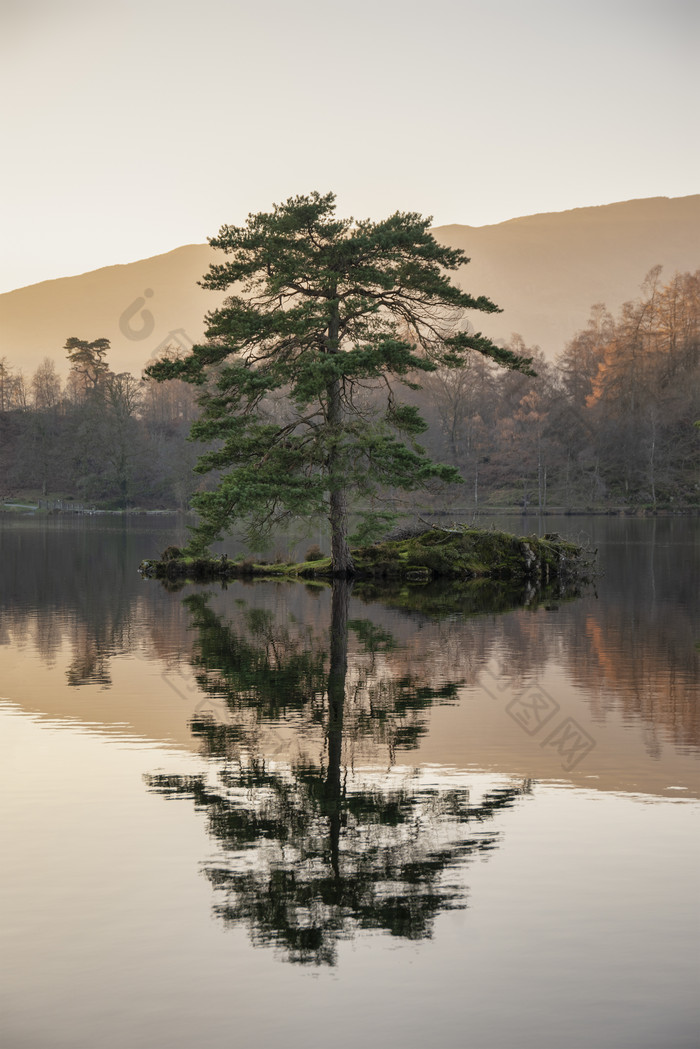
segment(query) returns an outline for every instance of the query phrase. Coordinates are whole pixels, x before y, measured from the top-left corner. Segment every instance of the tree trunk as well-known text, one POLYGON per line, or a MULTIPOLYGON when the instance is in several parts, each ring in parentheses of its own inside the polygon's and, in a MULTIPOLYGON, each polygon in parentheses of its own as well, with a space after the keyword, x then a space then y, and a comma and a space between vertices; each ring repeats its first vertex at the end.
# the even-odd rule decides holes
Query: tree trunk
POLYGON ((348 524, 347 491, 342 477, 343 467, 335 439, 336 434, 340 436, 342 421, 342 406, 339 380, 335 380, 328 385, 328 418, 334 432, 334 438, 329 451, 327 462, 330 488, 329 503, 329 520, 331 532, 331 557, 333 573, 340 576, 352 576, 354 572, 354 565, 348 541, 348 524))
MULTIPOLYGON (((331 534, 331 561, 334 575, 349 577, 354 575, 354 565, 348 541, 348 522, 347 491, 344 480, 344 469, 339 452, 339 445, 342 433, 343 413, 341 380, 336 378, 330 381, 327 386, 327 418, 332 436, 327 461, 330 488, 329 503, 329 519, 331 534)), ((339 318, 336 303, 336 310, 329 326, 328 339, 328 353, 339 353, 339 318)))
POLYGON ((652 504, 655 509, 657 500, 656 495, 655 471, 656 435, 656 412, 653 406, 650 415, 651 442, 649 454, 649 479, 651 490, 652 504))
POLYGON ((331 530, 331 555, 333 574, 346 577, 354 575, 354 564, 348 541, 347 518, 347 499, 345 487, 331 490, 329 502, 329 519, 331 530))

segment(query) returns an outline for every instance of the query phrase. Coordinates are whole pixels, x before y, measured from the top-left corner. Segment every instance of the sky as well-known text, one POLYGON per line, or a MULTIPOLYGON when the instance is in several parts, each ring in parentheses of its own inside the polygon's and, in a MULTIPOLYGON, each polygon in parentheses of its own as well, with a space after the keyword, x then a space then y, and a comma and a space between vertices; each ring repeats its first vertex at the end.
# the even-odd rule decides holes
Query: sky
POLYGON ((340 215, 379 220, 399 209, 432 216, 435 224, 488 225, 525 215, 655 196, 679 197, 700 192, 700 139, 696 130, 700 82, 700 4, 695 0, 360 0, 342 4, 330 0, 197 0, 119 0, 0 0, 0 79, 2 91, 0 189, 0 291, 159 254, 188 243, 202 243, 225 223, 241 225, 248 214, 312 190, 335 192, 340 215))

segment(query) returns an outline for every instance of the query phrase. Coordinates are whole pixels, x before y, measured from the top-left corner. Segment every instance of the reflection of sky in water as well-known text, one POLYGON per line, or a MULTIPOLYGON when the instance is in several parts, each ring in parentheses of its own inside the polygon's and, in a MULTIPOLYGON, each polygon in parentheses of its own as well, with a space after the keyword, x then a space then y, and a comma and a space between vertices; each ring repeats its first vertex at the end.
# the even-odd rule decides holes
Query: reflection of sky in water
MULTIPOLYGON (((201 758, 187 751, 101 735, 64 722, 62 728, 4 706, 0 714, 3 760, 0 773, 5 848, 0 876, 4 938, 0 1006, 7 1044, 116 1049, 126 1046, 212 1047, 225 1044, 321 1046, 335 1030, 340 1044, 441 1045, 513 1046, 692 1045, 696 999, 693 974, 687 968, 698 934, 695 903, 697 870, 696 804, 535 784, 531 796, 503 811, 480 831, 498 830, 498 847, 449 874, 466 895, 467 908, 438 914, 430 939, 414 942, 369 931, 338 943, 337 965, 330 969, 283 965, 274 951, 252 949, 245 933, 212 918, 212 889, 201 870, 220 861, 220 853, 190 803, 169 803, 144 789, 143 777, 159 767, 172 775, 205 774, 201 758)), ((472 804, 506 782, 504 778, 432 768, 418 778, 421 788, 468 789, 472 804)), ((412 775, 404 766, 398 770, 358 769, 358 776, 378 788, 412 775)))

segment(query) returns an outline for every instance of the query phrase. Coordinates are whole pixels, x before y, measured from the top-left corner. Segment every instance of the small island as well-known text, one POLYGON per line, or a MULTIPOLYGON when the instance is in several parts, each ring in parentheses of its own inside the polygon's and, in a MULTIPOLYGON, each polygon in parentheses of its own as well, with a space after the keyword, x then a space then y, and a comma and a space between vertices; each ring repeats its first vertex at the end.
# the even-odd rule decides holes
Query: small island
MULTIPOLYGON (((534 535, 519 537, 502 531, 470 528, 447 529, 434 526, 423 531, 357 548, 352 551, 354 567, 353 578, 359 581, 374 581, 428 583, 439 579, 466 582, 491 581, 540 588, 557 584, 563 589, 589 582, 592 576, 592 560, 581 547, 551 532, 540 538, 534 535)), ((334 576, 331 558, 326 557, 294 563, 272 563, 248 557, 232 560, 225 554, 217 556, 186 556, 179 547, 169 546, 159 559, 148 559, 141 562, 139 570, 143 576, 162 580, 206 582, 250 577, 331 580, 334 576)))

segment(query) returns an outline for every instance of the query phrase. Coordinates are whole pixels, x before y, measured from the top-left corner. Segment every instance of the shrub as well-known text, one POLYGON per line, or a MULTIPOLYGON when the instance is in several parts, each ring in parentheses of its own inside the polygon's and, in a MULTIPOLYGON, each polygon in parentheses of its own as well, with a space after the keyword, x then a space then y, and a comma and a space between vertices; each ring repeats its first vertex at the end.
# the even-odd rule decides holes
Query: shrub
POLYGON ((161 561, 167 561, 180 560, 183 556, 182 551, 178 546, 171 545, 164 550, 161 556, 161 561))

